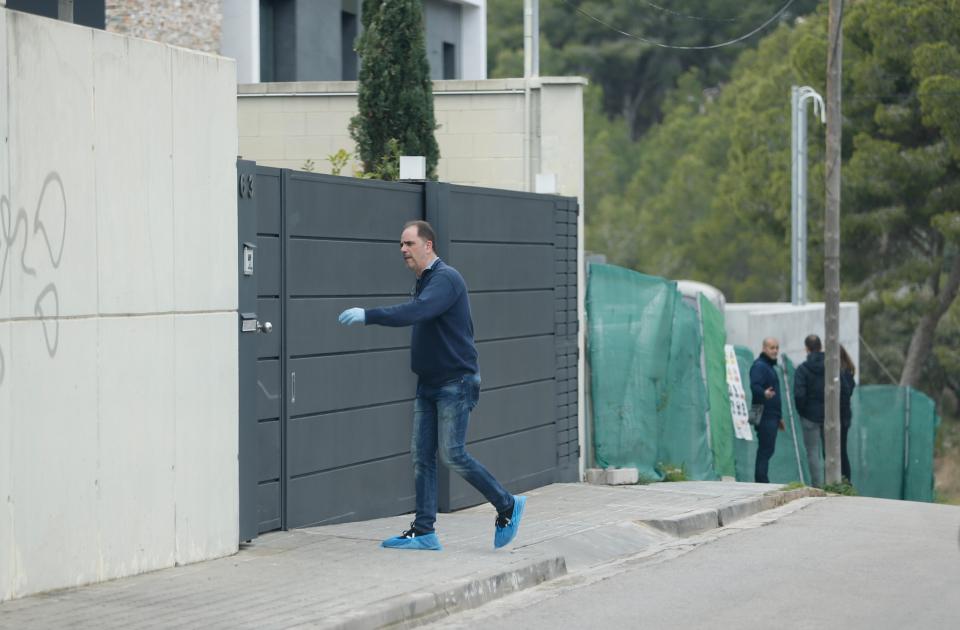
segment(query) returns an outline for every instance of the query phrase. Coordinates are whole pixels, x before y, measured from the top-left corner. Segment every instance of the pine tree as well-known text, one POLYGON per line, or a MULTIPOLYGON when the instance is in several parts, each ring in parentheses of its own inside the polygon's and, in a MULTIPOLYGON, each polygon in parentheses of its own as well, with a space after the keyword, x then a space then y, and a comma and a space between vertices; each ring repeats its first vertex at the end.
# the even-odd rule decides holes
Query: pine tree
POLYGON ((359 76, 359 113, 351 119, 350 132, 355 142, 365 171, 383 179, 396 179, 399 155, 425 155, 428 178, 435 179, 439 150, 434 134, 436 127, 433 108, 432 86, 425 47, 423 14, 420 0, 364 0, 362 11, 363 32, 358 43, 358 51, 361 61, 359 76))

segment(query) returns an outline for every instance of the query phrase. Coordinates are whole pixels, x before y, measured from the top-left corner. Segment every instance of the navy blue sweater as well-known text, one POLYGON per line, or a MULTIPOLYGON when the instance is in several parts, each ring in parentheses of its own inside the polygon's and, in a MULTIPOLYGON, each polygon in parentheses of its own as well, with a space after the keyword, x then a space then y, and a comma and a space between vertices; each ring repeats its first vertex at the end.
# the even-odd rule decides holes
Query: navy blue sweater
POLYGON ((777 363, 761 352, 750 369, 750 382, 753 404, 763 403, 764 409, 761 421, 770 420, 778 420, 782 418, 780 389, 779 381, 774 367, 777 363), (766 399, 764 393, 769 386, 774 389, 775 394, 771 399, 766 399))
POLYGON ((423 384, 434 385, 449 381, 471 373, 479 373, 477 352, 474 342, 474 332, 466 284, 457 270, 438 259, 431 268, 424 270, 417 282, 413 300, 393 306, 365 310, 365 323, 397 327, 412 325, 411 352, 411 368, 423 384))

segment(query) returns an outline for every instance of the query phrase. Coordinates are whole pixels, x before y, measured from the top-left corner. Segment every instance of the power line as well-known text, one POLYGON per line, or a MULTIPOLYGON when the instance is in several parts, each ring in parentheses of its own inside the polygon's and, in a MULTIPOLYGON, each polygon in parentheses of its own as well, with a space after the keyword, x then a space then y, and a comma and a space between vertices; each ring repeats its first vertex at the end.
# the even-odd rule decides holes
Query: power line
POLYGON ((638 35, 623 31, 574 5, 568 0, 560 0, 582 15, 621 35, 643 42, 650 45, 668 49, 689 50, 706 50, 715 49, 738 43, 751 37, 768 26, 780 17, 796 0, 789 0, 770 18, 753 30, 739 37, 718 44, 703 46, 679 46, 660 43, 638 35))
POLYGON ((715 22, 735 22, 740 20, 742 16, 738 16, 727 18, 718 18, 698 16, 681 13, 659 5, 647 0, 641 0, 645 4, 653 8, 674 16, 692 20, 715 22))

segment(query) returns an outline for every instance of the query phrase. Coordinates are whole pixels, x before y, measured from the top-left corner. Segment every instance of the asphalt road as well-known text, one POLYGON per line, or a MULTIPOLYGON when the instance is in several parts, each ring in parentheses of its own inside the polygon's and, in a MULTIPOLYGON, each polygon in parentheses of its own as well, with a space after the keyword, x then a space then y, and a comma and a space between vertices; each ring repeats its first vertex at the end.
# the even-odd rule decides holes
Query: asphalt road
POLYGON ((849 628, 960 628, 960 507, 851 497, 830 497, 784 513, 758 518, 687 541, 655 555, 603 567, 557 580, 434 623, 430 628, 512 628, 557 630, 563 628, 816 628, 838 627, 849 628))

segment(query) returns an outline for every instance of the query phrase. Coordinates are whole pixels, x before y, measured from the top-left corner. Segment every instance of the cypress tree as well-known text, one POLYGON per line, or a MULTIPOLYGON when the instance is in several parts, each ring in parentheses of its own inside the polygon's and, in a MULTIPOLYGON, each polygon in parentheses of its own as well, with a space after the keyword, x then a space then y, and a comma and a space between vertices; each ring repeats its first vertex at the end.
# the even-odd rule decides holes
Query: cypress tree
POLYGON ((436 127, 433 108, 432 86, 426 54, 421 0, 364 0, 362 7, 363 32, 359 39, 357 50, 361 60, 358 95, 359 113, 350 120, 350 133, 355 142, 365 171, 383 179, 396 179, 398 174, 398 155, 425 155, 428 178, 435 179, 439 150, 434 134, 436 127))

